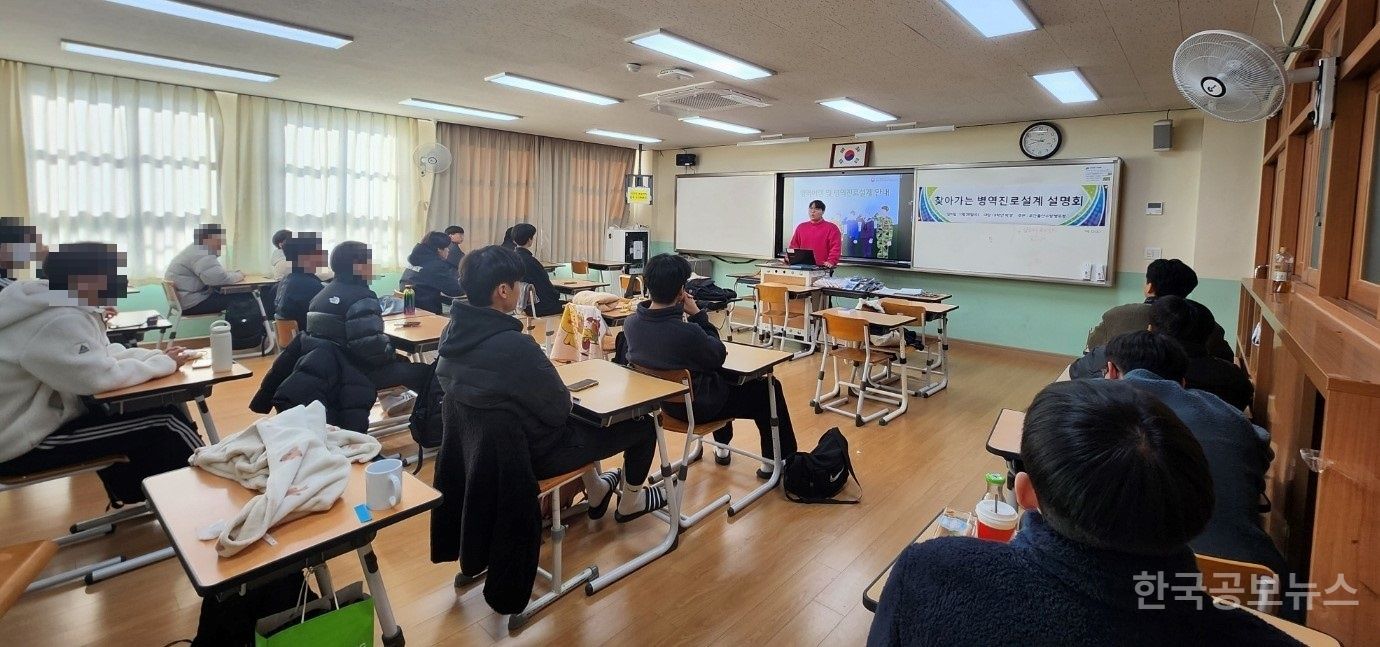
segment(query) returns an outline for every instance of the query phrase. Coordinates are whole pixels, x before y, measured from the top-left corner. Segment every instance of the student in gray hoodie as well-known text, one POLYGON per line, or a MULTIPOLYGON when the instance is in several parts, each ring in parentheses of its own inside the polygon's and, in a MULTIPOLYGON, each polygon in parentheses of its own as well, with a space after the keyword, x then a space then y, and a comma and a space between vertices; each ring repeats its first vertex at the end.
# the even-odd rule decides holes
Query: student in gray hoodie
POLYGON ((117 415, 87 409, 81 398, 106 391, 132 386, 176 372, 188 359, 183 349, 176 346, 165 351, 126 347, 109 342, 101 310, 125 294, 128 281, 118 273, 123 261, 113 246, 93 243, 64 244, 44 259, 48 280, 21 280, 0 292, 0 384, 6 385, 0 391, 0 474, 13 476, 48 470, 108 455, 124 455, 130 460, 97 472, 113 503, 133 503, 145 499, 139 483, 146 477, 185 466, 192 450, 202 444, 194 424, 175 406, 117 415))
POLYGON ((225 295, 214 288, 243 281, 243 272, 226 270, 218 257, 225 244, 225 231, 220 225, 210 224, 198 227, 194 232, 194 242, 175 256, 165 274, 164 279, 173 283, 183 314, 190 315, 209 314, 222 312, 234 301, 240 299, 254 299, 253 295, 248 293, 225 295))

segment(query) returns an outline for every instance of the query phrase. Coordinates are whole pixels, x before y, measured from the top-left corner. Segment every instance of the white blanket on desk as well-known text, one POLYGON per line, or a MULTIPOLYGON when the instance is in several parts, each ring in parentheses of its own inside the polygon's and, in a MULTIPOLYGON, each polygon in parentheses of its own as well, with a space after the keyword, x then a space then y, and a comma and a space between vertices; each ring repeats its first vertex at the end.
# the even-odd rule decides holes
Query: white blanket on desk
POLYGON ((377 440, 369 436, 328 426, 325 421, 325 408, 320 402, 299 406, 258 421, 242 432, 214 446, 200 448, 192 455, 191 464, 261 492, 247 503, 234 519, 228 521, 217 537, 217 552, 223 557, 232 556, 260 539, 275 525, 309 513, 327 510, 340 498, 348 482, 351 462, 364 462, 377 455, 381 448, 377 440))

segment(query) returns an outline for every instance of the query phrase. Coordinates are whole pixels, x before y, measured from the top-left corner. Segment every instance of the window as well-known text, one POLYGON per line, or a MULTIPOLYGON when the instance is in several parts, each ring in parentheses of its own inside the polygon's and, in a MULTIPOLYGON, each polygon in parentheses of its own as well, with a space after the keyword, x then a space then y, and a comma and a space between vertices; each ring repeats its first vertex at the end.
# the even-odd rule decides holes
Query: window
POLYGON ((220 113, 213 94, 205 90, 34 65, 25 66, 20 83, 25 102, 22 109, 31 219, 49 244, 84 241, 115 242, 128 256, 128 275, 134 280, 160 278, 173 256, 191 242, 193 229, 200 223, 220 221, 219 196, 220 113))
POLYGON ((259 97, 241 96, 238 104, 239 158, 238 209, 242 217, 235 233, 235 261, 242 268, 266 266, 272 233, 279 229, 318 232, 327 250, 346 239, 367 242, 374 252, 374 263, 381 268, 397 268, 421 235, 420 173, 411 156, 419 140, 416 119, 259 97))
POLYGON ((1371 77, 1368 90, 1362 141, 1370 143, 1362 153, 1360 180, 1360 194, 1357 204, 1356 230, 1353 239, 1350 279, 1348 298, 1372 312, 1380 310, 1380 72, 1371 77))

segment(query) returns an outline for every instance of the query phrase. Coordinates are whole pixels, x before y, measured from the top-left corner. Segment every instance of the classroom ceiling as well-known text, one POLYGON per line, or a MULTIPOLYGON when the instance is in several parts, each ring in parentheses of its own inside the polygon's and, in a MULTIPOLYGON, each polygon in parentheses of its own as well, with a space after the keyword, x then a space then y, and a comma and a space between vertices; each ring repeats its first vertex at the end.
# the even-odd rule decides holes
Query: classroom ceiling
MULTIPOLYGON (((704 129, 655 112, 637 95, 701 81, 722 81, 772 99, 770 108, 737 108, 707 116, 792 136, 844 136, 881 127, 816 105, 817 101, 845 95, 922 125, 970 125, 1146 111, 1188 107, 1170 79, 1171 56, 1185 36, 1209 28, 1245 31, 1274 46, 1281 40, 1272 0, 1026 0, 1041 29, 992 39, 983 38, 939 0, 643 0, 637 3, 551 0, 206 0, 210 5, 354 37, 355 42, 335 51, 163 15, 99 0, 4 0, 0 15, 0 57, 30 62, 222 90, 606 143, 584 131, 599 128, 662 138, 661 149, 727 144, 757 138, 704 129), (776 76, 744 82, 631 45, 623 39, 660 27, 776 71, 776 76), (281 75, 274 83, 261 84, 105 60, 59 51, 63 38, 281 75), (621 104, 602 108, 484 82, 485 77, 505 70, 624 99, 621 104), (1062 105, 1044 92, 1029 75, 1078 66, 1102 98, 1093 103, 1062 105), (495 122, 404 107, 397 102, 413 97, 523 115, 519 122, 495 122), (658 80, 657 70, 680 66, 696 73, 692 81, 658 80), (644 65, 638 74, 624 69, 631 61, 644 65)), ((1290 35, 1307 0, 1276 0, 1290 35)))

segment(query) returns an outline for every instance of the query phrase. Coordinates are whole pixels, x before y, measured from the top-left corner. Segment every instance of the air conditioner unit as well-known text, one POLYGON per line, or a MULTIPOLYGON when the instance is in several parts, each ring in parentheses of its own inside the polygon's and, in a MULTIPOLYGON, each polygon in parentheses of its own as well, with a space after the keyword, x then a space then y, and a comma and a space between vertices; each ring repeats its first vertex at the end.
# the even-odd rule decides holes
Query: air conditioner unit
POLYGON ((696 114, 703 114, 744 107, 762 108, 770 105, 770 99, 718 82, 704 82, 656 92, 639 95, 643 99, 655 104, 652 111, 668 114, 675 114, 679 111, 696 114))

